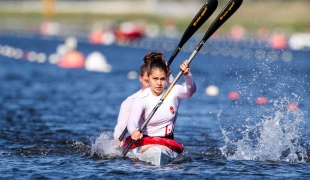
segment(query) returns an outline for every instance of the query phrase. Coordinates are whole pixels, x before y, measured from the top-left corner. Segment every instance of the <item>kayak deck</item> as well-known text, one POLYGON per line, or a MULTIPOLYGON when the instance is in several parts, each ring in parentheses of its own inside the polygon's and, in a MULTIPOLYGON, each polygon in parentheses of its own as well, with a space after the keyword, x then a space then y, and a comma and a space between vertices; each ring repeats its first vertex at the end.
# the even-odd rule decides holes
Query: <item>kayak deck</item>
POLYGON ((173 161, 173 159, 177 157, 178 153, 165 146, 156 144, 150 144, 148 145, 141 146, 130 150, 128 154, 129 157, 131 158, 135 158, 149 163, 158 167, 162 166, 169 163, 173 161))

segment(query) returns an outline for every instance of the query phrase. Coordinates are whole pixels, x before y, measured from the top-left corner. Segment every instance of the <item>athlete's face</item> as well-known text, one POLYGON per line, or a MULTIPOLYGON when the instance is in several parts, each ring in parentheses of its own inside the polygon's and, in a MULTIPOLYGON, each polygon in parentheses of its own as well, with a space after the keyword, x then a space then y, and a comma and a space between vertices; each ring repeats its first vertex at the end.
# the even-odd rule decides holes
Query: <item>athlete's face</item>
POLYGON ((149 82, 147 74, 147 72, 144 72, 143 76, 140 76, 139 78, 141 83, 142 89, 143 90, 149 87, 149 82))
POLYGON ((163 92, 166 81, 166 76, 165 71, 158 69, 153 69, 151 74, 149 76, 149 85, 151 90, 153 94, 158 96, 163 92))

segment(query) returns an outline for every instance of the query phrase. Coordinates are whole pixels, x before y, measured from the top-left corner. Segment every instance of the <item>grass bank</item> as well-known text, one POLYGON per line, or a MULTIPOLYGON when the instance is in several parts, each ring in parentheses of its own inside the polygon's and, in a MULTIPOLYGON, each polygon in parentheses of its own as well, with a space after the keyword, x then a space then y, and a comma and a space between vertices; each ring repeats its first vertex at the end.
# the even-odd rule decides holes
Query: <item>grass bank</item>
MULTIPOLYGON (((289 33, 296 32, 310 32, 310 23, 309 19, 310 15, 310 1, 249 1, 245 0, 243 4, 237 12, 221 27, 220 31, 228 31, 230 27, 236 24, 241 25, 249 32, 255 32, 262 27, 266 27, 272 30, 281 30, 289 33)), ((20 21, 24 23, 29 22, 35 24, 47 20, 57 21, 61 23, 71 24, 76 27, 80 27, 93 26, 93 24, 107 23, 111 23, 124 20, 129 21, 139 21, 158 24, 162 28, 167 19, 175 22, 177 28, 181 31, 185 30, 186 27, 193 17, 183 17, 181 18, 165 16, 154 16, 147 14, 134 13, 126 15, 118 15, 94 14, 80 13, 82 14, 74 13, 60 13, 56 14, 52 17, 47 17, 40 13, 0 12, 0 20, 8 19, 9 21, 13 20, 17 22, 20 21)), ((225 3, 220 3, 216 11, 206 23, 205 28, 209 26, 213 20, 223 7, 225 3)), ((200 31, 204 31, 203 27, 200 31)))

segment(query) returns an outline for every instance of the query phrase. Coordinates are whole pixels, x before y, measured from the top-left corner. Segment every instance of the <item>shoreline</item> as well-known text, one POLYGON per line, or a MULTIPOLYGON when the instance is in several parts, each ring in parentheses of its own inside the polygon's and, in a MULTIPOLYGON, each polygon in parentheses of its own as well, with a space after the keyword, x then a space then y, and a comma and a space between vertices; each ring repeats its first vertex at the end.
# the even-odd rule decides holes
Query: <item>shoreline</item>
MULTIPOLYGON (((37 22, 50 21, 69 22, 78 26, 85 26, 85 23, 109 23, 113 21, 123 20, 128 21, 137 21, 156 24, 161 28, 166 20, 173 21, 176 25, 177 29, 183 31, 191 20, 199 10, 203 3, 200 1, 180 2, 172 1, 163 2, 159 1, 145 1, 141 0, 129 1, 112 1, 107 0, 105 1, 75 1, 55 1, 53 10, 46 10, 44 14, 44 3, 35 1, 0 1, 0 20, 5 21, 5 20, 37 22), (186 11, 183 10, 186 6, 186 11)), ((257 2, 253 2, 245 1, 238 11, 221 28, 222 31, 227 31, 232 25, 240 25, 250 32, 255 32, 264 26, 276 31, 284 31, 289 33, 298 32, 310 32, 310 22, 308 19, 309 16, 310 2, 300 0, 292 2, 282 2, 278 1, 268 2, 268 6, 265 1, 257 2)), ((221 2, 214 13, 205 24, 209 26, 219 12, 224 7, 225 3, 221 2)), ((5 25, 0 24, 0 28, 5 25)))

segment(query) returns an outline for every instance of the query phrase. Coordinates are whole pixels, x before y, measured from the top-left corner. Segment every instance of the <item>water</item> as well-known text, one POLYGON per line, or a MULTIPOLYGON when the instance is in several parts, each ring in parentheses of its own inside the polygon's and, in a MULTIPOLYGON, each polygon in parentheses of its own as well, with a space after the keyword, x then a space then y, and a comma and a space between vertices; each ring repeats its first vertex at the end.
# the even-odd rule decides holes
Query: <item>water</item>
MULTIPOLYGON (((117 118, 120 104, 128 96, 137 91, 140 87, 138 79, 127 79, 128 71, 137 71, 146 52, 161 49, 160 38, 147 48, 142 41, 133 45, 115 45, 109 46, 91 45, 84 42, 78 43, 78 49, 86 55, 94 51, 98 51, 104 54, 112 68, 111 73, 102 73, 90 72, 83 69, 62 69, 48 62, 40 63, 9 57, 1 49, 0 62, 0 160, 0 173, 2 179, 116 179, 126 178, 161 179, 197 179, 216 178, 221 179, 260 178, 285 179, 309 177, 309 113, 309 80, 310 64, 308 60, 310 56, 309 51, 277 51, 268 49, 264 44, 252 41, 239 43, 221 40, 210 40, 192 62, 191 70, 197 85, 197 91, 192 98, 182 102, 175 130, 175 139, 184 145, 185 151, 172 163, 159 168, 134 160, 120 158, 121 151, 113 148, 112 134, 117 118), (207 96, 204 90, 210 85, 215 85, 221 90, 217 97, 207 96), (227 95, 230 91, 237 91, 241 94, 239 100, 230 100, 227 95), (255 101, 258 96, 266 97, 269 102, 265 105, 258 105, 255 101), (298 105, 298 111, 288 111, 286 106, 292 102, 298 105)), ((1 47, 8 46, 28 51, 43 52, 47 54, 55 53, 58 44, 63 43, 62 39, 48 39, 37 36, 29 37, 2 35, 0 39, 1 47)), ((171 65, 172 74, 177 75, 179 64, 190 55, 198 40, 193 37, 171 65)), ((170 46, 166 45, 166 56, 169 57, 178 40, 169 40, 170 46)), ((182 77, 179 82, 183 82, 182 77)))

